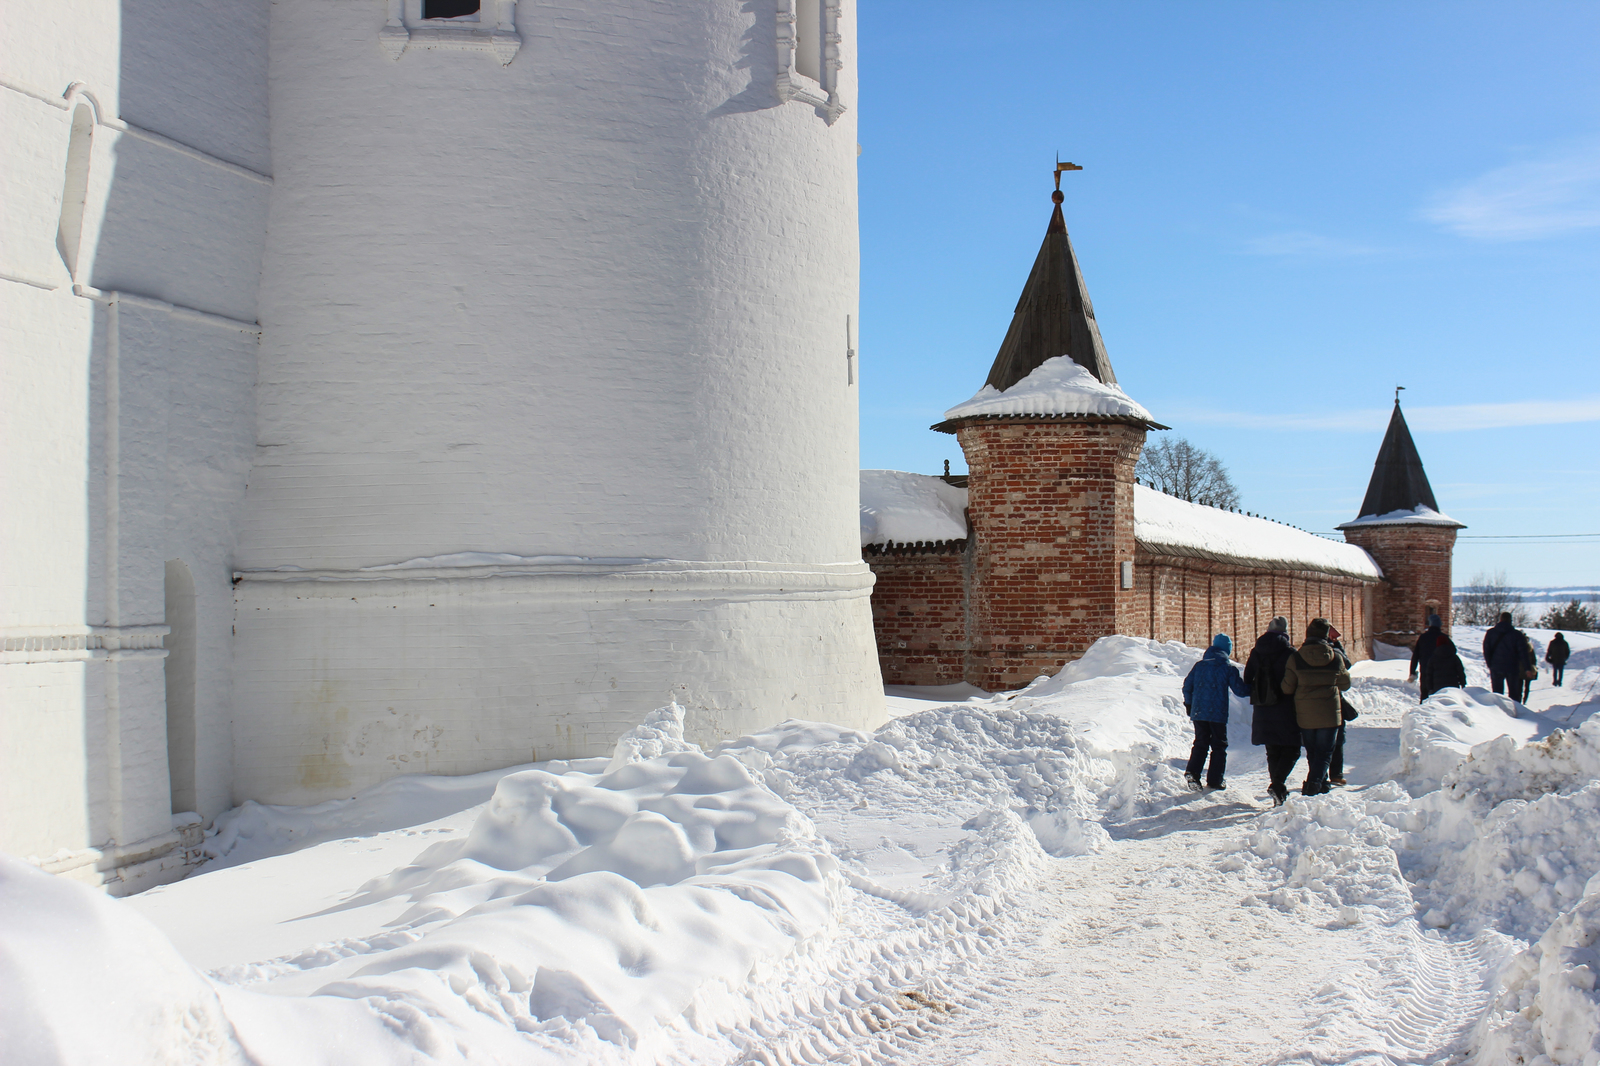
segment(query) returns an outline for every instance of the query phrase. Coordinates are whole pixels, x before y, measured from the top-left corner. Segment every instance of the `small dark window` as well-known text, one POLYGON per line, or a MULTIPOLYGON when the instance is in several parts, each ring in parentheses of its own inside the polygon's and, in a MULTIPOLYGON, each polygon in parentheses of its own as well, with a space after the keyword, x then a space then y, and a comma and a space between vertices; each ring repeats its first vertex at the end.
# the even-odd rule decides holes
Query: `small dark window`
POLYGON ((423 19, 446 19, 479 13, 480 5, 479 0, 423 0, 423 19))

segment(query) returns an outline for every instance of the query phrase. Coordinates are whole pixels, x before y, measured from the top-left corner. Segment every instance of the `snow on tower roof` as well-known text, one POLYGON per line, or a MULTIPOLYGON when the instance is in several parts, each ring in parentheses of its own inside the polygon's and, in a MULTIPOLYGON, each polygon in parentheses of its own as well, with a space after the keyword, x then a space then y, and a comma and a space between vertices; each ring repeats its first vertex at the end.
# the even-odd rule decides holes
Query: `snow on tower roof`
POLYGON ((1135 538, 1138 546, 1151 554, 1189 556, 1235 565, 1271 569, 1317 571, 1375 581, 1382 577, 1382 571, 1366 550, 1271 521, 1188 502, 1141 485, 1134 486, 1135 538))
POLYGON ((1397 395, 1392 416, 1376 460, 1373 474, 1358 519, 1337 527, 1341 529, 1370 525, 1419 524, 1465 528, 1463 524, 1440 512, 1417 450, 1402 413, 1397 395))
POLYGON ((1021 380, 1003 391, 987 384, 969 400, 945 412, 945 421, 931 428, 947 432, 954 432, 953 422, 972 418, 1034 416, 1133 422, 1151 428, 1167 428, 1155 423, 1150 413, 1114 383, 1104 383, 1070 357, 1062 355, 1044 361, 1021 380))
POLYGON ((931 545, 963 540, 969 535, 964 511, 968 501, 968 490, 948 484, 941 477, 891 470, 861 470, 860 475, 860 524, 862 545, 931 545))

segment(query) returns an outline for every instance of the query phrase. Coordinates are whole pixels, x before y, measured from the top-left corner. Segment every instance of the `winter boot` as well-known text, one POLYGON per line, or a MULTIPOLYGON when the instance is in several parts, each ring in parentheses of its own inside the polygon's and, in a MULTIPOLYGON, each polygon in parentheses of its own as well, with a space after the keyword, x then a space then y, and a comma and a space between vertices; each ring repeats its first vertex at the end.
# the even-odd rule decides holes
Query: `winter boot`
POLYGON ((1272 801, 1272 805, 1275 807, 1285 805, 1287 797, 1287 789, 1281 785, 1269 785, 1269 795, 1272 801))
POLYGON ((1335 776, 1329 778, 1329 784, 1333 786, 1338 786, 1342 787, 1347 785, 1346 779, 1342 776, 1335 776))
POLYGON ((1186 773, 1185 778, 1186 784, 1191 791, 1199 791, 1202 787, 1200 780, 1194 773, 1186 773))

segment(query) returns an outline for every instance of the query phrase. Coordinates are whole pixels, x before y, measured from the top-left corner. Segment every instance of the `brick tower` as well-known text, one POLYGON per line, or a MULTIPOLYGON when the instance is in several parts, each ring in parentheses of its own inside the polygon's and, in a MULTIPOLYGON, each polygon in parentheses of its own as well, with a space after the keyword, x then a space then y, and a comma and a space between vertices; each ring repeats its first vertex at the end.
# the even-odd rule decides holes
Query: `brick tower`
POLYGON ((968 462, 971 569, 965 680, 990 691, 1018 687, 1079 657, 1097 638, 1115 632, 1133 607, 1134 469, 1148 429, 1163 428, 1117 386, 1063 216, 1059 177, 1058 167, 1053 212, 1042 244, 984 388, 968 402, 950 410, 935 430, 956 434, 968 462))
POLYGON ((1447 629, 1450 624, 1453 547, 1461 524, 1440 511, 1401 410, 1397 393, 1395 405, 1360 512, 1360 517, 1339 527, 1348 542, 1364 548, 1383 568, 1385 581, 1374 601, 1370 630, 1374 640, 1393 645, 1412 646, 1426 625, 1427 614, 1438 613, 1447 629))

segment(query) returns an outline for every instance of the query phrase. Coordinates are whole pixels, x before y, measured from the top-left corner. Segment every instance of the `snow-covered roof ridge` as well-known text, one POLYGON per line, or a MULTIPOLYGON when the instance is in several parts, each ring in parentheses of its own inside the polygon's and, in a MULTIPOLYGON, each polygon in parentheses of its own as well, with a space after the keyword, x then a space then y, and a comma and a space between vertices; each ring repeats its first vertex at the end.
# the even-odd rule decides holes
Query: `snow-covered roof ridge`
POLYGON ((1393 510, 1383 514, 1365 515, 1336 527, 1341 530, 1378 525, 1426 525, 1456 528, 1466 528, 1465 524, 1422 504, 1413 507, 1393 510))
POLYGON ((1158 555, 1184 555, 1237 565, 1324 572, 1368 580, 1380 580, 1382 571, 1366 550, 1271 521, 1181 500, 1142 485, 1134 485, 1135 538, 1141 548, 1158 555))
POLYGON ((1023 416, 1089 418, 1136 422, 1161 429, 1146 409, 1126 394, 1118 384, 1101 382, 1088 370, 1068 356, 1062 355, 1047 360, 1011 387, 1001 391, 987 384, 969 400, 946 411, 944 424, 933 428, 942 429, 951 422, 973 418, 1023 416))
POLYGON ((893 470, 861 470, 860 475, 860 528, 862 545, 898 545, 937 544, 963 540, 969 535, 965 515, 968 498, 968 490, 947 483, 940 477, 893 470))

